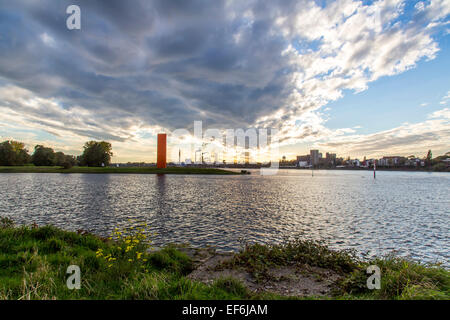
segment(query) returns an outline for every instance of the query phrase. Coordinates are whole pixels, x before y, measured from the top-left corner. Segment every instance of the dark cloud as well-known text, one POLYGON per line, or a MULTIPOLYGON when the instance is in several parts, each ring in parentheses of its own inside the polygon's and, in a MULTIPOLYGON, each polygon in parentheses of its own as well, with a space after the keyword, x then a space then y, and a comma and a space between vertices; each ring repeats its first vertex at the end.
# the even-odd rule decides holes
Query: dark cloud
POLYGON ((0 14, 1 19, 0 56, 0 75, 5 81, 33 91, 38 96, 55 98, 68 107, 77 105, 98 112, 99 118, 107 110, 114 114, 118 111, 123 111, 150 124, 171 128, 185 127, 194 120, 203 120, 212 125, 228 126, 239 124, 245 126, 251 125, 258 117, 272 112, 280 107, 286 94, 289 79, 280 71, 288 67, 279 53, 288 45, 281 36, 269 35, 272 24, 262 3, 256 6, 252 25, 242 17, 242 8, 225 8, 225 1, 119 1, 42 1, 38 2, 18 1, 3 5, 0 14), (65 10, 70 3, 81 6, 82 31, 70 31, 65 27, 66 15, 65 10), (43 34, 52 39, 52 45, 43 41, 43 34), (239 43, 235 38, 239 32, 239 43))
MULTIPOLYGON (((360 81, 363 88, 366 80, 353 75, 353 64, 362 70, 375 63, 370 61, 362 63, 373 52, 375 35, 364 31, 355 39, 362 44, 334 75, 336 81, 327 83, 333 70, 339 69, 340 60, 324 69, 318 59, 327 65, 326 57, 340 53, 341 43, 331 49, 329 42, 322 57, 319 52, 314 59, 307 55, 299 57, 290 50, 290 56, 285 56, 286 48, 309 37, 294 30, 301 27, 304 33, 316 27, 324 33, 335 28, 342 14, 332 7, 319 21, 306 21, 309 15, 299 17, 298 13, 312 8, 311 16, 324 8, 320 1, 275 0, 248 1, 202 0, 150 1, 144 0, 122 1, 79 0, 7 1, 0 0, 0 82, 27 89, 43 99, 54 99, 66 110, 75 107, 85 108, 95 119, 83 121, 84 129, 66 128, 76 133, 85 132, 98 135, 102 129, 114 139, 124 139, 124 134, 118 135, 115 131, 125 132, 136 124, 160 126, 170 129, 191 127, 194 120, 203 120, 207 125, 220 128, 252 127, 262 117, 269 116, 280 110, 284 112, 280 118, 268 118, 264 124, 276 128, 302 112, 314 110, 336 97, 336 92, 360 81), (82 29, 69 31, 66 27, 66 7, 74 3, 81 7, 82 29), (310 74, 296 84, 292 78, 310 74), (291 100, 292 93, 297 93, 296 101, 291 100), (97 125, 98 130, 87 129, 97 125)), ((391 60, 384 63, 395 65, 404 57, 406 51, 423 50, 417 47, 417 42, 405 42, 393 47, 388 53, 391 60)), ((42 125, 52 126, 51 120, 63 121, 59 115, 40 109, 42 125)), ((308 48, 312 41, 318 41, 313 51, 318 51, 323 39, 311 36, 298 46, 308 48)), ((299 139, 318 133, 313 129, 292 134, 299 139)), ((386 42, 402 30, 394 28, 386 33, 386 42)), ((424 21, 431 18, 419 13, 414 19, 424 21)), ((417 54, 417 59, 425 55, 431 53, 417 54)), ((34 113, 35 121, 40 115, 34 113)))

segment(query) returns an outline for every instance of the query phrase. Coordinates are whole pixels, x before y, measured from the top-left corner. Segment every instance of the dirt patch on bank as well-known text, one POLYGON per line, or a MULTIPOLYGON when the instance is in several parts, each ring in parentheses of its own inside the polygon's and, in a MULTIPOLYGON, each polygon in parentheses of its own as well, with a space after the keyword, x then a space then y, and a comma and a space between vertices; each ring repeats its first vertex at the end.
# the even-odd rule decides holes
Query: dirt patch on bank
POLYGON ((194 270, 187 277, 194 280, 209 284, 215 280, 221 278, 231 277, 241 281, 246 286, 254 292, 271 292, 285 296, 320 296, 329 295, 333 287, 333 284, 341 277, 338 273, 332 270, 304 265, 280 266, 271 268, 264 280, 258 280, 249 272, 241 267, 226 267, 230 264, 224 263, 233 259, 234 253, 224 253, 216 252, 213 248, 205 249, 183 248, 179 250, 186 253, 194 261, 194 270))

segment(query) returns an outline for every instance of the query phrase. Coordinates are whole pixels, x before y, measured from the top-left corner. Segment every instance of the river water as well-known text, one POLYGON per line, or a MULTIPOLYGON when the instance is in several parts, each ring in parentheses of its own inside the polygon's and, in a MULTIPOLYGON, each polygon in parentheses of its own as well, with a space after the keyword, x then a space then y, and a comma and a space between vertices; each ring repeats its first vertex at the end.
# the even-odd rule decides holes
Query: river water
POLYGON ((394 251, 399 255, 427 262, 441 262, 448 267, 450 258, 449 240, 450 204, 450 173, 402 172, 378 171, 376 180, 370 171, 315 171, 313 176, 309 170, 281 170, 275 176, 261 176, 256 169, 251 175, 238 176, 205 175, 84 174, 0 174, 0 216, 8 216, 22 224, 50 224, 69 230, 88 230, 101 235, 107 235, 116 227, 124 227, 130 225, 129 218, 147 222, 157 234, 154 238, 155 245, 159 246, 168 242, 187 243, 196 246, 213 245, 219 250, 238 250, 244 242, 276 243, 290 237, 323 240, 333 247, 354 249, 363 256, 383 255, 394 251))

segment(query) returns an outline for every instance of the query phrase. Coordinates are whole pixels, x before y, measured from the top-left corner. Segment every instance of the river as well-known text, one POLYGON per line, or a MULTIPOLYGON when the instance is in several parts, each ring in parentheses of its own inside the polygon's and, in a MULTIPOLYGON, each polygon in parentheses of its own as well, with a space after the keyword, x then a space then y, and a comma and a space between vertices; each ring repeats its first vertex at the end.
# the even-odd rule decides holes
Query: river
POLYGON ((21 224, 51 224, 67 230, 88 230, 101 235, 107 235, 115 228, 129 225, 129 218, 147 222, 157 235, 153 238, 156 247, 170 242, 187 243, 196 246, 211 245, 222 251, 237 250, 246 242, 275 243, 294 237, 323 240, 334 248, 354 249, 362 256, 384 255, 391 252, 425 262, 441 262, 449 266, 450 173, 402 172, 378 171, 376 180, 370 171, 319 170, 314 172, 314 177, 309 170, 281 170, 275 176, 260 176, 258 170, 252 170, 252 174, 231 176, 215 175, 156 175, 134 174, 64 174, 14 173, 0 174, 0 216, 8 216, 21 224))

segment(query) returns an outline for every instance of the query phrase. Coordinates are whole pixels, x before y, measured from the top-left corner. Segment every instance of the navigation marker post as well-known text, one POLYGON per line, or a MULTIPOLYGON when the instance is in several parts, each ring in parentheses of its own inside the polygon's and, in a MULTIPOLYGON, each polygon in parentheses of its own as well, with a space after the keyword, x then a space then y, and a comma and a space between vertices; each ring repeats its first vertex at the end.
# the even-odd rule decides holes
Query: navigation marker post
POLYGON ((376 162, 374 159, 374 169, 373 174, 375 180, 376 178, 376 162))

